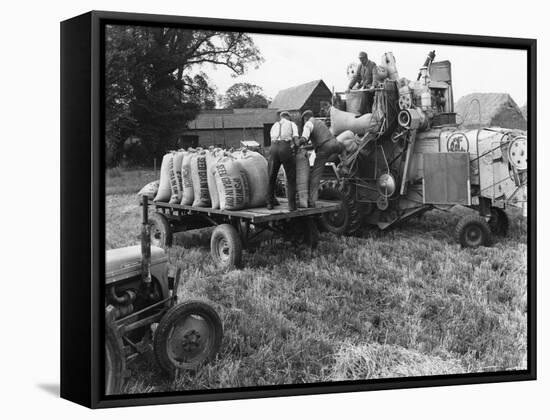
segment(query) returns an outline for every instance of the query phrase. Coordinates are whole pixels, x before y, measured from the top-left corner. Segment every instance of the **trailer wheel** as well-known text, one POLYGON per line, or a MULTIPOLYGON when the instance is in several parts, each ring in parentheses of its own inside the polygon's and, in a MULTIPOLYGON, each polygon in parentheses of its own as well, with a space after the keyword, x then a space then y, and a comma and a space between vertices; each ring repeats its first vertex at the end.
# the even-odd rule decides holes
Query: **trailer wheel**
POLYGON ((206 361, 213 359, 219 350, 223 336, 223 328, 221 320, 215 309, 210 304, 200 301, 187 301, 172 307, 161 319, 155 332, 154 343, 154 352, 157 363, 167 374, 172 375, 176 370, 183 369, 187 370, 196 368, 206 361))
POLYGON ((154 212, 149 218, 149 221, 151 233, 151 245, 163 248, 172 247, 172 230, 170 225, 166 217, 158 212, 154 212))
POLYGON ((232 268, 241 266, 242 254, 242 242, 236 229, 232 225, 226 224, 222 224, 217 226, 212 234, 211 241, 211 254, 216 265, 222 268, 232 268))
POLYGON ((307 218, 304 229, 304 243, 309 246, 313 249, 316 249, 319 241, 319 229, 316 220, 312 218, 307 218))
POLYGON ((509 226, 509 221, 508 217, 506 213, 503 209, 495 207, 491 207, 491 217, 488 223, 491 231, 494 235, 505 236, 507 235, 509 226))
POLYGON ((106 322, 105 337, 105 395, 113 395, 120 394, 123 381, 123 377, 125 370, 125 359, 123 353, 123 348, 122 341, 115 331, 114 327, 108 322, 106 322))
POLYGON ((470 247, 475 248, 481 246, 489 246, 491 241, 491 231, 489 225, 484 218, 478 215, 467 215, 460 220, 456 227, 456 236, 459 243, 464 247, 470 247))

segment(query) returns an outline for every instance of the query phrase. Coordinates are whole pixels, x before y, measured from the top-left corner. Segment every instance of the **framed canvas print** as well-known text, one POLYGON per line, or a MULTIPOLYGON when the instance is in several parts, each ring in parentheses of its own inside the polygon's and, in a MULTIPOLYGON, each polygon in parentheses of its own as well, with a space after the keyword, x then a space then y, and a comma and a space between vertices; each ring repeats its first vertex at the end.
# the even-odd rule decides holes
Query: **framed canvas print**
POLYGON ((90 408, 526 380, 536 378, 535 293, 536 40, 105 12, 90 12, 61 23, 61 192, 62 197, 61 396, 90 408))

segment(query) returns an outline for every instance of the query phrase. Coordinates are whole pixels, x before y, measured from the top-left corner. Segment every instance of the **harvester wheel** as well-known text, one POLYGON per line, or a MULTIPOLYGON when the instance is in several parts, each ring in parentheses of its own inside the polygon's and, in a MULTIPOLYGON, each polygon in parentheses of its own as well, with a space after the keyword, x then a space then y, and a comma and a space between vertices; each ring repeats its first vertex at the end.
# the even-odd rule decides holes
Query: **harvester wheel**
POLYGON ((241 266, 242 256, 242 241, 236 229, 231 224, 221 224, 216 227, 212 234, 211 241, 211 254, 216 265, 222 268, 232 268, 241 266))
POLYGON ((355 200, 354 187, 348 184, 344 184, 344 188, 340 188, 336 180, 332 180, 324 183, 321 188, 319 195, 320 199, 338 201, 342 202, 342 206, 340 210, 330 213, 324 213, 320 219, 320 223, 322 230, 337 234, 352 234, 360 228, 361 224, 361 217, 358 206, 355 200))
POLYGON ((496 207, 491 207, 491 217, 488 223, 491 231, 494 235, 505 236, 507 235, 509 226, 509 221, 508 217, 506 213, 503 209, 496 207))
POLYGON ((483 217, 474 214, 465 216, 460 220, 456 227, 456 236, 459 243, 464 247, 470 247, 475 248, 481 246, 489 246, 491 241, 491 231, 489 225, 483 217))
POLYGON ((116 333, 114 328, 110 322, 106 321, 105 328, 105 395, 113 395, 120 394, 123 381, 123 377, 125 370, 125 359, 123 353, 123 347, 121 338, 116 333))
POLYGON ((172 230, 170 225, 166 217, 158 212, 154 212, 149 218, 149 222, 151 231, 151 245, 163 248, 172 247, 172 230))
POLYGON ((154 352, 157 363, 170 376, 180 369, 188 370, 197 368, 203 363, 214 358, 219 350, 223 336, 223 328, 221 320, 215 309, 206 302, 198 301, 187 301, 170 308, 160 321, 155 333, 154 342, 154 352))

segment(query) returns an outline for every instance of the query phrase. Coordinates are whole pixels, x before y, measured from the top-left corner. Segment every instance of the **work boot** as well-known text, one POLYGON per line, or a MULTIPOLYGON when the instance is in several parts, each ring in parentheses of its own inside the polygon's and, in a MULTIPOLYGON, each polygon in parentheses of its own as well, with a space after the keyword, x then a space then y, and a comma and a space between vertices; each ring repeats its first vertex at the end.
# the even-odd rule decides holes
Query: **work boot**
POLYGON ((288 205, 289 212, 290 211, 296 211, 297 209, 296 203, 295 202, 293 203, 289 202, 288 205))
POLYGON ((281 204, 280 203, 275 197, 272 201, 273 206, 277 206, 281 204))
POLYGON ((315 202, 308 200, 308 208, 315 208, 316 206, 315 202))
POLYGON ((273 206, 272 202, 268 202, 266 205, 266 208, 269 210, 273 210, 274 206, 273 206))

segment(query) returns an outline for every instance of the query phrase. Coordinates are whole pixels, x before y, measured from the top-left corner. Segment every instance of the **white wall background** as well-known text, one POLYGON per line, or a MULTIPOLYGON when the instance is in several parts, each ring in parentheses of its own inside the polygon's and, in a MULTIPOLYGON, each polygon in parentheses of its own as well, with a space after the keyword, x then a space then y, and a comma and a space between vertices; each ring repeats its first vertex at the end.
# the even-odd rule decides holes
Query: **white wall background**
POLYGON ((542 169, 550 158, 548 137, 550 132, 545 125, 550 109, 545 95, 548 91, 550 31, 544 2, 527 1, 506 3, 501 1, 486 2, 463 0, 457 3, 437 1, 412 1, 372 2, 358 1, 334 2, 283 0, 272 2, 225 0, 195 1, 105 0, 70 2, 18 1, 5 2, 2 9, 0 82, 1 132, 2 145, 1 166, 3 187, 1 259, 2 263, 0 374, 1 416, 7 419, 30 418, 82 419, 91 418, 193 418, 198 419, 317 418, 328 419, 381 418, 414 419, 543 418, 548 415, 549 375, 548 281, 549 271, 543 260, 548 254, 549 219, 544 215, 549 206, 548 172, 542 169), (535 382, 498 384, 286 398, 105 410, 93 412, 57 398, 59 375, 59 97, 59 22, 91 9, 140 12, 380 28, 538 38, 538 100, 539 129, 538 134, 539 268, 539 313, 539 380, 535 382))

